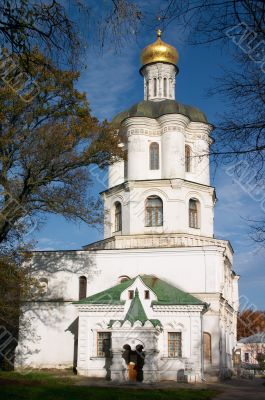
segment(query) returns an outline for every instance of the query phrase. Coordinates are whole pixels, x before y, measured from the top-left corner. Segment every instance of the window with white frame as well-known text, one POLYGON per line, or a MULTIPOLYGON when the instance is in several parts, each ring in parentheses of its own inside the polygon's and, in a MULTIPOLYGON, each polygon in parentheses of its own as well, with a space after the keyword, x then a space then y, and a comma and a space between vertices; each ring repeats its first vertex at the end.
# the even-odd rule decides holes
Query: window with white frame
POLYGON ((162 226, 163 224, 163 203, 161 199, 157 196, 149 196, 146 200, 145 208, 145 212, 146 226, 149 227, 162 226))
POLYGON ((150 170, 158 170, 159 168, 159 144, 155 142, 153 142, 150 144, 149 151, 149 166, 150 170))
POLYGON ((163 87, 164 97, 167 97, 167 80, 165 77, 163 80, 163 87))
POLYGON ((190 146, 186 145, 185 146, 185 171, 187 172, 191 172, 191 150, 190 146))
POLYGON ((153 88, 154 97, 158 96, 157 95, 157 78, 154 78, 153 83, 154 87, 153 88))
POLYGON ((98 332, 97 335, 97 356, 100 357, 110 357, 111 341, 111 332, 98 332))
POLYGON ((79 279, 79 300, 81 300, 85 298, 86 298, 87 290, 87 278, 84 276, 80 276, 79 279))
POLYGON ((144 298, 146 299, 150 299, 150 291, 149 290, 145 290, 144 293, 144 298))
POLYGON ((199 201, 196 199, 190 199, 189 202, 189 227, 194 228, 199 228, 199 201))
POLYGON ((181 357, 182 355, 182 336, 181 332, 168 332, 168 357, 174 358, 177 357, 181 357))
POLYGON ((115 205, 115 232, 121 231, 122 229, 122 207, 120 202, 116 202, 115 205))

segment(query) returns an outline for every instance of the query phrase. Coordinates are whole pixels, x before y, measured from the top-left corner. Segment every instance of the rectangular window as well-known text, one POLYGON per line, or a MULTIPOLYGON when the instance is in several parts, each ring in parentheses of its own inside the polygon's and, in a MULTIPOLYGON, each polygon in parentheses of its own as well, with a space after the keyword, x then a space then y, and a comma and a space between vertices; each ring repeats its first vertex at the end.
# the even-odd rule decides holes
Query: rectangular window
POLYGON ((111 341, 111 333, 109 332, 98 332, 97 335, 97 356, 100 357, 110 357, 111 341))
POLYGON ((149 290, 145 290, 144 293, 144 298, 146 299, 150 299, 150 294, 149 290))
POLYGON ((159 168, 159 144, 155 142, 154 142, 150 144, 149 151, 149 166, 150 170, 158 170, 159 168))
POLYGON ((146 226, 151 227, 158 226, 162 226, 163 224, 163 214, 162 207, 147 207, 146 210, 146 226))
POLYGON ((171 358, 177 357, 181 357, 182 355, 182 351, 181 346, 182 348, 181 340, 182 342, 181 333, 182 332, 171 332, 169 333, 168 334, 168 357, 173 357, 171 358))
POLYGON ((192 210, 190 212, 190 219, 189 224, 191 228, 198 228, 197 216, 197 212, 192 210))
POLYGON ((134 297, 134 290, 129 290, 128 293, 128 297, 129 299, 133 299, 134 297))
POLYGON ((244 360, 245 362, 249 362, 249 353, 244 353, 244 360))

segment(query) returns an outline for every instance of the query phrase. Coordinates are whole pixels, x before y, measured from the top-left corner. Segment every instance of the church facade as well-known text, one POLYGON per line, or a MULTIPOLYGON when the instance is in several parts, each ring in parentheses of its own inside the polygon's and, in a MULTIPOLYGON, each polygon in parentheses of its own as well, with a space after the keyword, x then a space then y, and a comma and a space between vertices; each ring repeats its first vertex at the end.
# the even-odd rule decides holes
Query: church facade
POLYGON ((232 368, 233 351, 236 345, 236 323, 238 307, 238 277, 232 269, 233 251, 229 242, 215 238, 213 229, 214 207, 216 200, 215 189, 210 185, 209 156, 212 127, 201 110, 175 102, 175 80, 177 73, 178 54, 175 48, 163 42, 159 30, 157 40, 143 50, 141 57, 142 66, 140 72, 144 81, 144 100, 113 118, 114 126, 124 138, 124 147, 127 157, 109 167, 108 189, 101 193, 104 203, 105 216, 103 240, 85 246, 82 250, 72 251, 34 252, 31 262, 45 291, 41 299, 24 305, 22 326, 29 324, 32 335, 24 333, 22 328, 17 353, 17 367, 50 368, 75 368, 80 375, 110 379, 117 382, 132 381, 154 382, 162 380, 184 380, 192 382, 210 378, 226 376, 232 368))

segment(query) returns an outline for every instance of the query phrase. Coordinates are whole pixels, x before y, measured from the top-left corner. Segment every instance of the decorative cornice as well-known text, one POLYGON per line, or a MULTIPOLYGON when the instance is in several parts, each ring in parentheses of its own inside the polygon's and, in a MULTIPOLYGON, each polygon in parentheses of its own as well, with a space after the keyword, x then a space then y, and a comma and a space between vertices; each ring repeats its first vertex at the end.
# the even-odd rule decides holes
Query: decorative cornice
POLYGON ((195 313, 200 313, 205 307, 205 305, 153 305, 153 307, 152 307, 154 312, 159 312, 161 315, 171 313, 180 312, 195 313))
POLYGON ((123 127, 127 133, 127 137, 134 135, 157 136, 161 136, 166 133, 169 132, 183 133, 195 139, 199 138, 206 141, 210 144, 212 143, 212 139, 209 137, 214 127, 210 124, 190 121, 189 118, 181 114, 166 114, 156 119, 152 118, 144 117, 130 117, 123 121, 123 127))
POLYGON ((131 180, 112 187, 100 193, 101 195, 103 194, 107 197, 124 190, 129 191, 135 188, 161 188, 165 187, 172 188, 172 184, 176 183, 179 186, 190 188, 195 190, 199 190, 204 192, 214 194, 214 187, 191 181, 180 178, 172 178, 170 179, 160 179, 138 180, 131 180), (181 186, 180 181, 183 181, 181 186))
POLYGON ((231 258, 232 254, 232 249, 231 249, 228 241, 208 237, 200 236, 184 233, 176 233, 166 234, 160 233, 162 234, 128 235, 118 235, 92 243, 84 247, 85 250, 103 250, 126 249, 134 249, 157 248, 166 248, 197 247, 214 246, 220 249, 221 252, 226 251, 231 258))
POLYGON ((75 305, 80 312, 88 312, 86 311, 93 312, 123 312, 124 310, 124 306, 122 305, 118 305, 106 304, 108 305, 102 304, 75 304, 75 305))

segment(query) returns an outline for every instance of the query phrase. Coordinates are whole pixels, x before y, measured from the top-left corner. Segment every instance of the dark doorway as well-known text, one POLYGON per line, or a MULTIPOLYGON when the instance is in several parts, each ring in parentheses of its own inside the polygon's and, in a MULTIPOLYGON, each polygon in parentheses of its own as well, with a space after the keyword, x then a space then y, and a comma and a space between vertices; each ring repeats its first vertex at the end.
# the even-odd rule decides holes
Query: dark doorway
POLYGON ((131 349, 130 345, 127 344, 123 346, 123 351, 124 349, 122 356, 124 359, 128 367, 128 377, 130 381, 135 381, 142 382, 143 380, 143 372, 144 358, 145 356, 143 350, 143 346, 141 345, 137 345, 135 350, 131 349))

